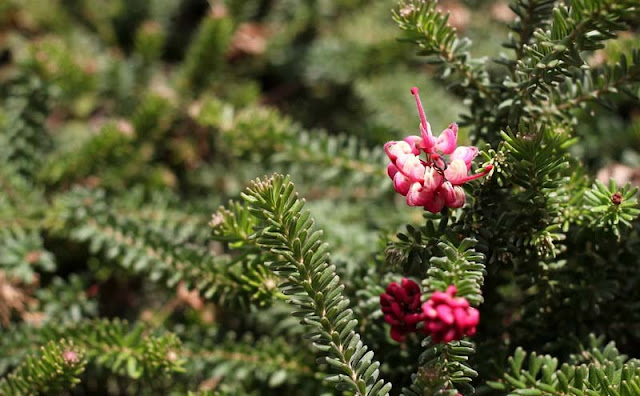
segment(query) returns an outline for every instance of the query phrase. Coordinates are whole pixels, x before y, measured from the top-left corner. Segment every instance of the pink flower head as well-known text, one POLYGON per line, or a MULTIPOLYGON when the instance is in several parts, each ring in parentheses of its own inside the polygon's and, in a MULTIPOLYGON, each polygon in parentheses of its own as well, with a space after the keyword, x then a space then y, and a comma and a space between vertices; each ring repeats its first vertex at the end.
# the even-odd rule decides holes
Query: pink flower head
POLYGON ((479 178, 487 174, 492 170, 493 166, 488 164, 480 173, 468 175, 474 158, 479 154, 476 147, 457 146, 458 128, 457 123, 451 123, 437 138, 433 136, 430 125, 427 120, 417 88, 413 87, 411 92, 415 98, 420 118, 420 130, 421 136, 408 136, 404 140, 387 142, 384 148, 391 162, 387 167, 387 173, 393 181, 394 188, 397 192, 406 197, 407 204, 411 206, 421 206, 433 213, 439 213, 443 207, 456 208, 462 207, 465 202, 465 195, 461 185, 472 180, 479 178), (419 158, 421 151, 426 153, 426 161, 419 158))
POLYGON ((386 292, 380 295, 380 299, 381 309, 384 314, 384 318, 385 322, 391 325, 391 337, 398 342, 402 342, 406 339, 406 335, 410 332, 416 331, 416 326, 418 322, 422 320, 420 304, 420 296, 421 292, 418 284, 410 279, 403 278, 400 284, 393 282, 388 285, 386 292))
POLYGON ((479 314, 478 310, 470 306, 469 302, 463 297, 455 297, 457 291, 456 286, 452 285, 447 288, 446 292, 437 292, 433 293, 429 300, 422 305, 422 309, 424 321, 424 332, 431 335, 432 340, 437 343, 442 342, 448 342, 461 339, 465 336, 470 336, 474 335, 476 331, 476 327, 479 322, 479 314))

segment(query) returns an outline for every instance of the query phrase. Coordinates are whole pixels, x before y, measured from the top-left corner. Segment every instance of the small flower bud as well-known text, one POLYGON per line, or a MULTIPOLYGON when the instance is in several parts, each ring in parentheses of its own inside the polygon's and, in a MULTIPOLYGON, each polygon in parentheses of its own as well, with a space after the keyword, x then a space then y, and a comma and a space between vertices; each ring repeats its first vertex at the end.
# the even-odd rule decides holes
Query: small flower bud
POLYGON ((449 181, 443 183, 439 191, 443 199, 446 206, 450 208, 458 208, 463 206, 465 202, 465 194, 463 189, 459 186, 453 186, 449 181))
POLYGON ((390 141, 385 144, 384 148, 386 153, 391 161, 395 161, 400 156, 408 154, 413 154, 413 150, 408 142, 402 141, 390 141))
POLYGON ((444 201, 440 194, 438 193, 434 193, 432 199, 425 203, 424 208, 428 211, 435 214, 440 212, 444 206, 444 201))
POLYGON ((80 358, 77 352, 72 350, 66 350, 62 352, 62 357, 65 363, 70 365, 78 363, 80 358))
POLYGON ((394 186, 395 191, 404 196, 406 196, 412 184, 411 180, 400 172, 397 172, 394 176, 393 180, 394 186))
POLYGON ((622 194, 619 192, 615 192, 611 197, 612 204, 619 205, 622 203, 623 199, 622 194))
POLYGON ((42 252, 38 251, 29 251, 24 259, 30 264, 36 264, 40 259, 42 255, 42 252))
POLYGON ((424 164, 420 160, 418 157, 412 154, 407 154, 398 157, 396 161, 396 165, 401 172, 406 176, 413 181, 417 181, 422 182, 424 178, 424 174, 426 169, 424 164))
POLYGON ((384 314, 384 321, 392 325, 390 333, 392 338, 400 343, 406 339, 406 335, 410 332, 416 331, 416 324, 422 320, 420 304, 420 296, 421 292, 418 284, 410 279, 403 278, 400 284, 393 282, 387 287, 386 292, 380 295, 380 299, 381 309, 384 314))
POLYGON ((429 201, 433 199, 434 193, 428 190, 420 183, 417 182, 412 184, 409 191, 406 196, 407 204, 410 206, 425 206, 429 201))
POLYGON ((453 123, 446 129, 445 129, 437 139, 436 148, 438 150, 443 154, 452 154, 456 150, 458 129, 457 124, 453 123))
POLYGON ((393 179, 396 173, 400 172, 394 163, 389 163, 387 167, 387 173, 391 179, 393 179))

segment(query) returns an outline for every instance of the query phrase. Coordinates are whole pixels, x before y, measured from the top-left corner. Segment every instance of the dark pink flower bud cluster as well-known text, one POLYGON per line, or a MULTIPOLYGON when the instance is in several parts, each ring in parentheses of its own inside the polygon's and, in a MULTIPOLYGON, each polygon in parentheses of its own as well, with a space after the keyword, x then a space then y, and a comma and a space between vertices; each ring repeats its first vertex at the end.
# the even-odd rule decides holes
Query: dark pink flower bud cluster
POLYGON ((424 333, 431 336, 433 341, 437 343, 458 340, 466 336, 471 336, 475 334, 477 325, 479 321, 479 313, 464 297, 454 297, 457 291, 456 287, 452 285, 447 288, 446 292, 435 292, 426 302, 421 305, 420 298, 421 294, 419 286, 416 282, 403 278, 401 284, 393 282, 387 287, 386 292, 380 295, 381 308, 384 315, 384 320, 391 325, 391 336, 395 341, 402 342, 406 339, 407 333, 416 332, 418 323, 424 322, 423 329, 424 333))
POLYGON ((424 321, 424 330, 426 334, 430 334, 434 342, 449 342, 453 340, 458 340, 465 336, 471 336, 475 334, 477 325, 479 321, 479 314, 478 310, 470 306, 469 302, 463 297, 455 297, 457 291, 456 286, 452 285, 447 288, 446 292, 437 292, 433 293, 429 300, 422 305, 422 309, 424 321))
POLYGON ((416 325, 421 319, 421 311, 420 302, 421 293, 419 285, 415 282, 409 279, 403 278, 400 285, 395 282, 390 283, 386 290, 386 292, 380 295, 381 308, 384 315, 384 320, 391 325, 391 337, 396 341, 401 342, 405 340, 408 333, 416 331, 416 325))
POLYGON ((485 175, 492 170, 492 164, 485 167, 481 173, 468 175, 472 161, 478 154, 477 147, 457 146, 458 126, 454 122, 437 137, 433 136, 430 125, 427 121, 416 86, 411 91, 415 97, 421 121, 420 126, 421 136, 408 136, 404 140, 387 142, 384 147, 386 153, 391 161, 387 168, 388 175, 393 181, 395 191, 405 196, 409 206, 422 206, 427 210, 433 213, 437 213, 445 206, 451 208, 458 208, 463 206, 465 201, 465 195, 461 185, 485 175), (418 157, 422 152, 426 153, 426 161, 418 157))

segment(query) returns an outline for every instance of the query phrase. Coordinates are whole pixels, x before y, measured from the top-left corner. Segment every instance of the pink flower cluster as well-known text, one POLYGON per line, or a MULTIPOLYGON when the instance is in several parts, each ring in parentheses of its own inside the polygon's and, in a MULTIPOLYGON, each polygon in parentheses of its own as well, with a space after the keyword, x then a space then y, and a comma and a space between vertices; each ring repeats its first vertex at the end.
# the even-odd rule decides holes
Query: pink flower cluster
POLYGON ((430 334, 434 342, 449 342, 453 340, 458 340, 465 336, 471 336, 475 334, 477 325, 479 321, 479 314, 478 310, 470 306, 469 302, 463 297, 455 297, 457 290, 454 285, 450 285, 445 292, 437 292, 433 293, 429 300, 422 305, 422 310, 425 322, 424 327, 425 333, 430 334))
POLYGON ((470 146, 457 146, 458 126, 454 123, 450 124, 437 138, 433 136, 430 125, 427 121, 417 88, 413 87, 411 91, 415 97, 421 121, 420 128, 421 136, 408 136, 404 140, 387 142, 384 147, 386 153, 391 161, 387 168, 387 173, 392 180, 396 191, 406 197, 407 204, 411 206, 422 206, 427 210, 433 213, 438 213, 445 206, 451 208, 458 208, 463 206, 465 202, 465 194, 461 186, 465 183, 483 176, 491 171, 492 165, 486 166, 481 173, 468 175, 472 161, 478 154, 478 148, 470 146), (426 161, 418 158, 422 151, 426 154, 426 161))
POLYGON ((395 341, 404 342, 408 333, 417 332, 417 323, 424 322, 423 329, 424 334, 431 335, 433 341, 437 343, 458 340, 465 336, 471 336, 475 334, 477 325, 479 321, 479 313, 475 308, 471 307, 468 301, 462 297, 455 297, 457 290, 454 285, 449 286, 445 292, 435 292, 426 302, 421 305, 420 300, 420 288, 416 282, 403 278, 400 285, 393 281, 387 288, 386 292, 380 295, 381 308, 384 315, 384 320, 391 325, 391 336, 395 341))

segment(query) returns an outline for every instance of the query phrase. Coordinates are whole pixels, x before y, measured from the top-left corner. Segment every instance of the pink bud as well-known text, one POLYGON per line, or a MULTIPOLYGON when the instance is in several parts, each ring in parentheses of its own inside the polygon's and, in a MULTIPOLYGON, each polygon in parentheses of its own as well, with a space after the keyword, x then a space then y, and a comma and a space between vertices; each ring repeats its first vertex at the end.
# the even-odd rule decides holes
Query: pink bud
POLYGON ((417 155, 421 154, 420 153, 420 149, 419 147, 422 140, 423 139, 419 136, 411 135, 402 140, 404 141, 409 144, 409 145, 412 149, 412 154, 417 155))
POLYGON ((424 206, 432 199, 434 194, 425 189, 422 184, 417 182, 412 184, 409 191, 406 196, 407 204, 410 206, 424 206))
POLYGON ((463 189, 459 186, 451 186, 449 182, 446 188, 447 193, 442 193, 445 205, 450 208, 459 208, 464 206, 465 201, 466 197, 463 189))
POLYGON ((78 363, 80 359, 79 358, 78 353, 72 350, 66 350, 62 352, 62 357, 65 363, 69 364, 73 364, 78 363))
POLYGON ((407 195, 408 192, 411 186, 412 182, 408 177, 404 176, 401 172, 397 172, 394 176, 393 180, 394 186, 395 191, 402 195, 407 195))
POLYGON ((424 315, 420 313, 412 313, 405 315, 404 319, 405 323, 409 324, 410 325, 414 325, 424 320, 424 315))
POLYGON ((396 167, 394 163, 389 163, 387 167, 387 172, 390 178, 392 179, 394 178, 395 174, 399 172, 398 168, 396 167))
POLYGON ((396 314, 387 314, 383 316, 386 323, 396 326, 396 325, 400 325, 403 323, 394 315, 396 314))
POLYGON ((394 161, 400 156, 408 154, 413 154, 413 150, 409 144, 405 141, 391 141, 384 144, 384 149, 391 161, 394 161))
POLYGON ((440 195, 439 193, 434 193, 432 199, 427 202, 424 206, 424 208, 428 211, 432 213, 439 213, 442 209, 444 206, 444 201, 440 195))
POLYGON ((393 340, 397 342, 403 342, 406 340, 406 336, 407 332, 404 328, 397 326, 392 326, 390 334, 393 340))
POLYGON ((408 295, 414 295, 419 296, 420 292, 420 288, 418 284, 415 282, 406 278, 403 278, 401 282, 401 287, 405 290, 406 290, 408 295))
POLYGON ((455 317, 454 319, 453 312, 449 306, 444 304, 442 304, 436 307, 436 311, 438 314, 438 318, 446 324, 448 325, 454 323, 455 317))
POLYGON ((451 328, 445 332, 441 339, 441 341, 446 343, 455 340, 457 337, 457 332, 455 328, 451 328))
POLYGON ((393 282, 388 285, 385 292, 380 295, 380 302, 385 322, 391 325, 391 337, 398 342, 404 341, 408 332, 415 332, 417 323, 423 320, 422 309, 420 305, 420 297, 421 293, 419 285, 415 282, 409 279, 403 278, 400 284, 393 282))
POLYGON ((424 180, 425 166, 418 157, 412 154, 408 154, 397 157, 396 165, 401 172, 411 180, 415 182, 416 181, 422 182, 424 180))
POLYGON ((446 154, 452 154, 456 149, 458 128, 456 123, 451 123, 448 128, 444 130, 438 138, 436 145, 436 147, 441 153, 446 154))
POLYGON ((451 296, 447 293, 439 291, 435 291, 437 292, 434 292, 429 300, 435 304, 436 303, 440 303, 449 301, 450 297, 451 296))
POLYGON ((423 184, 426 190, 432 192, 436 190, 440 187, 444 180, 443 175, 437 170, 433 167, 430 166, 426 168, 424 175, 424 182, 423 184))
POLYGON ((456 148, 452 155, 450 157, 451 162, 457 159, 462 160, 465 164, 468 170, 470 169, 472 161, 478 154, 478 148, 471 146, 461 146, 456 148))

